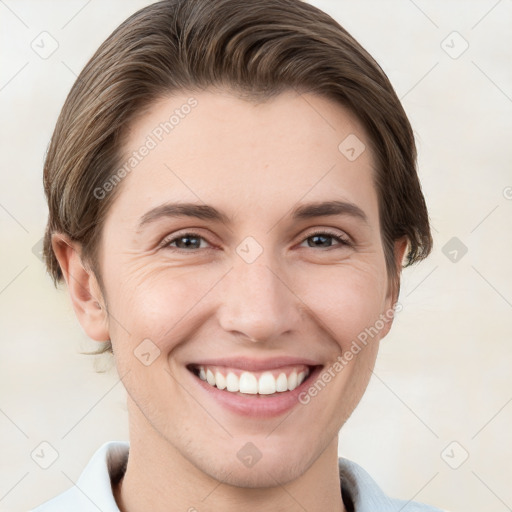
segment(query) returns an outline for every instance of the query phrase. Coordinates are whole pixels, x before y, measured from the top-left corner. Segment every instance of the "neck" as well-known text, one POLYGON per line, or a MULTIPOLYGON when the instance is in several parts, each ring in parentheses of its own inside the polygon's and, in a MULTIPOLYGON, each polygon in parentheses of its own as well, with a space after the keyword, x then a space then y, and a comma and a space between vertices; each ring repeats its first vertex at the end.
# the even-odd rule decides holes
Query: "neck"
POLYGON ((242 510, 249 512, 273 512, 277 510, 284 512, 346 512, 341 496, 337 452, 337 437, 333 439, 308 469, 296 479, 282 483, 275 481, 275 486, 257 487, 246 487, 231 485, 229 481, 229 474, 225 475, 208 474, 194 465, 167 440, 146 424, 139 429, 135 422, 130 421, 130 448, 126 472, 123 479, 113 489, 116 501, 121 512, 144 512, 148 510, 155 512, 212 512, 216 511, 231 512, 242 510))

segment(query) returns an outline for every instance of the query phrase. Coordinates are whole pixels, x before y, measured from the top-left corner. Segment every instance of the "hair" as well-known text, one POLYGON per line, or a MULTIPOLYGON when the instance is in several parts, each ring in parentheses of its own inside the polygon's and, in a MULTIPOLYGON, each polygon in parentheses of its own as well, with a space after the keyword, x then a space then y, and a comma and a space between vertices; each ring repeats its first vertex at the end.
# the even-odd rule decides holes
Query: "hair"
POLYGON ((382 240, 388 274, 398 287, 402 263, 397 267, 394 252, 394 242, 405 237, 408 242, 405 267, 426 257, 433 249, 427 209, 416 170, 417 153, 412 129, 405 112, 387 76, 378 64, 345 29, 323 11, 301 0, 166 0, 144 7, 124 21, 102 44, 83 69, 68 95, 56 124, 44 165, 44 188, 49 208, 49 217, 44 239, 44 260, 56 286, 62 280, 63 274, 52 248, 51 237, 54 232, 62 233, 80 244, 82 260, 93 270, 103 291, 98 258, 100 236, 106 215, 121 187, 117 187, 100 199, 94 191, 113 179, 120 166, 126 129, 139 113, 160 98, 177 92, 194 91, 216 88, 229 91, 248 101, 265 101, 287 90, 317 94, 342 104, 361 122, 368 136, 376 164, 375 182, 378 198, 382 240))

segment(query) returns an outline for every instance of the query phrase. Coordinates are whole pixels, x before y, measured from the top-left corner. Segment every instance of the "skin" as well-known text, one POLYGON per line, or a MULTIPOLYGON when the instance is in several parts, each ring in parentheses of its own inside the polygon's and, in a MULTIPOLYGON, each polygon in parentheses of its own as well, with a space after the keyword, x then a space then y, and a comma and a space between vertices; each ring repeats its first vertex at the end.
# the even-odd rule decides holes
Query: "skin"
MULTIPOLYGON (((53 235, 53 246, 64 273, 77 317, 91 339, 112 341, 117 369, 127 391, 130 428, 130 454, 125 478, 113 491, 122 512, 203 510, 208 511, 343 511, 338 472, 338 432, 364 394, 377 356, 379 340, 387 334, 391 321, 306 405, 297 405, 290 414, 268 419, 249 419, 224 409, 197 389, 185 365, 198 359, 240 355, 259 359, 284 355, 307 357, 330 367, 362 332, 392 307, 398 297, 386 271, 379 221, 372 156, 367 136, 357 119, 342 106, 318 95, 287 92, 258 105, 241 100, 226 91, 206 91, 193 95, 199 103, 123 180, 104 224, 99 262, 105 286, 102 291, 94 274, 80 259, 80 247, 60 234, 53 235), (137 229, 142 216, 157 205, 179 201, 212 205, 230 217, 229 223, 193 218, 162 218, 137 229), (300 203, 339 200, 355 204, 366 214, 366 222, 349 214, 292 221, 289 211, 300 203), (355 134, 368 148, 354 161, 349 161, 337 147, 350 134, 355 134), (143 339, 151 339, 161 354, 147 367, 133 354, 143 339), (264 251, 250 264, 235 250, 250 235, 264 251), (244 467, 236 453, 249 441, 263 454, 253 467, 244 467), (166 247, 158 243, 190 231, 201 237, 188 246, 182 237, 166 247), (350 241, 350 246, 328 237, 315 242, 312 233, 327 230, 350 241)), ((133 122, 124 146, 126 156, 141 146, 153 129, 192 95, 184 93, 159 100, 133 122)), ((394 255, 399 266, 407 244, 399 240, 394 255)))

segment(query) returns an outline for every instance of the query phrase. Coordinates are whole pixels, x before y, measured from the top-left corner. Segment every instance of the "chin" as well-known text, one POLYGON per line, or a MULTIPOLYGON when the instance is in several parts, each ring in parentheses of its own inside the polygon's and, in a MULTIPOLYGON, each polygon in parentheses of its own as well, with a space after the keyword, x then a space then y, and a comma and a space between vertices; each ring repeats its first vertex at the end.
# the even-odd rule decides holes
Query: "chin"
MULTIPOLYGON (((288 483, 298 478, 308 469, 303 461, 293 461, 284 459, 264 462, 261 460, 251 468, 244 467, 240 464, 234 464, 229 467, 224 468, 223 471, 229 473, 222 479, 223 483, 234 487, 247 488, 268 488, 279 487, 288 483)), ((219 479, 217 474, 214 478, 219 479)))
MULTIPOLYGON (((202 471, 214 479, 230 486, 244 488, 270 488, 284 485, 298 478, 305 473, 316 460, 313 454, 302 452, 295 447, 290 447, 286 450, 276 450, 272 447, 260 451, 255 448, 256 444, 256 439, 254 444, 250 441, 242 443, 242 448, 237 447, 241 443, 236 441, 237 448, 233 450, 234 457, 225 456, 228 451, 223 456, 210 454, 209 458, 201 457, 196 466, 202 471)), ((296 445, 303 447, 309 445, 303 440, 296 445)), ((324 450, 318 449, 318 456, 324 450)), ((264 439, 259 445, 264 444, 264 439)))

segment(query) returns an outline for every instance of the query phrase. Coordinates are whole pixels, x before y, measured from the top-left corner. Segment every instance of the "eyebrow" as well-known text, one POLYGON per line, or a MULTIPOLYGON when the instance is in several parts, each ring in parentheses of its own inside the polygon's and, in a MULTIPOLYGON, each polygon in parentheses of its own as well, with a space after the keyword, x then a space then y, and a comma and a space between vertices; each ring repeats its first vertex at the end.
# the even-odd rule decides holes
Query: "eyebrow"
MULTIPOLYGON (((192 203, 165 203, 150 210, 143 215, 139 222, 139 230, 145 226, 162 218, 187 217, 209 220, 230 224, 230 219, 228 215, 209 205, 203 205, 192 203)), ((292 210, 291 215, 292 219, 297 220, 303 220, 317 217, 326 216, 347 215, 368 223, 368 218, 362 209, 353 203, 336 200, 331 201, 315 202, 300 205, 292 210)))

